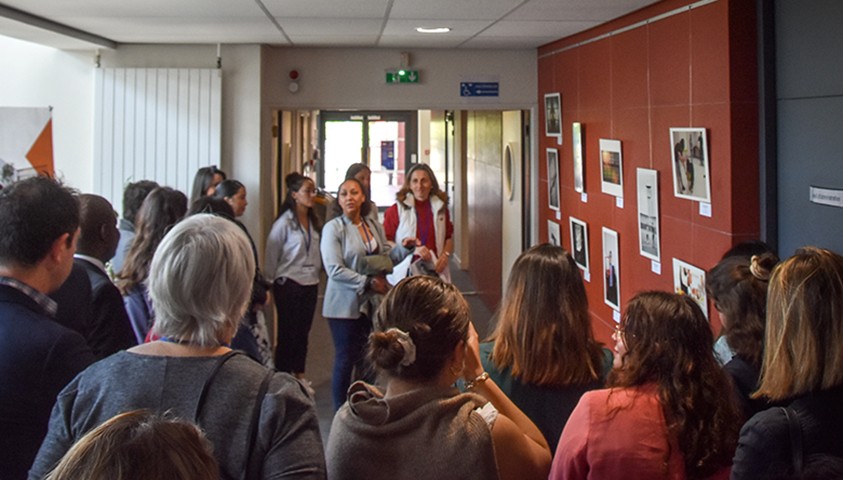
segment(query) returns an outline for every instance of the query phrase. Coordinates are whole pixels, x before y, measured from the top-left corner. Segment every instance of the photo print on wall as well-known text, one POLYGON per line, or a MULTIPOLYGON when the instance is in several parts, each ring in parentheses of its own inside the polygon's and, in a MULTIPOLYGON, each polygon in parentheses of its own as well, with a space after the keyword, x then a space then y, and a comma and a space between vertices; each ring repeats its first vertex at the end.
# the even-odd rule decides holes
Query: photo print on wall
POLYGON ((588 271, 589 267, 588 237, 587 224, 583 221, 574 217, 569 217, 571 241, 571 254, 575 262, 580 269, 584 271, 588 271))
POLYGON ((619 264, 619 250, 618 233, 603 226, 602 231, 603 265, 604 302, 615 310, 620 312, 620 288, 619 283, 620 279, 619 264))
POLYGON ((559 144, 561 144, 562 134, 561 93, 544 94, 545 122, 545 132, 546 136, 557 137, 559 144))
POLYGON ((557 246, 562 246, 561 241, 561 234, 560 225, 554 221, 548 220, 547 224, 548 228, 548 243, 557 246))
POLYGON ((701 202, 710 203, 710 171, 706 132, 705 128, 670 128, 670 134, 674 195, 677 197, 701 202))
POLYGON ((623 197, 623 174, 621 148, 621 142, 617 140, 599 139, 600 153, 601 188, 602 192, 617 197, 623 197))
POLYGON ((658 190, 658 174, 656 170, 637 168, 637 190, 639 245, 640 254, 655 261, 660 262, 660 245, 659 212, 658 203, 659 199, 658 190))
POLYGON ((558 153, 557 149, 551 148, 547 148, 547 169, 548 191, 548 202, 549 208, 558 211, 560 210, 560 196, 559 173, 559 168, 558 153))
POLYGON ((576 192, 580 193, 584 193, 584 178, 583 159, 582 136, 582 126, 580 122, 574 122, 572 128, 573 161, 574 175, 574 187, 576 192))
POLYGON ((678 259, 673 258, 673 275, 674 291, 679 294, 683 295, 687 295, 694 299, 708 319, 707 298, 705 288, 705 271, 678 259))

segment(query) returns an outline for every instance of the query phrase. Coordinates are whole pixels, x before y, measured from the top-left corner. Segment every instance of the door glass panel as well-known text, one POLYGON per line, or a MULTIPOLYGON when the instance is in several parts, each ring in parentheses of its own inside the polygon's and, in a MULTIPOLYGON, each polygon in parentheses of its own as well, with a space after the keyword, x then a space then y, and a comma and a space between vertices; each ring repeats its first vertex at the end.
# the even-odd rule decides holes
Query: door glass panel
POLYGON ((368 123, 369 133, 369 165, 372 173, 371 178, 371 186, 372 200, 380 207, 388 207, 395 203, 395 195, 402 186, 404 182, 406 143, 405 132, 406 126, 404 121, 372 121, 371 115, 368 123))
POLYGON ((361 162, 361 155, 363 143, 363 122, 359 121, 325 121, 324 135, 325 150, 323 158, 325 159, 324 172, 324 186, 329 192, 334 192, 343 180, 347 169, 351 164, 361 162))

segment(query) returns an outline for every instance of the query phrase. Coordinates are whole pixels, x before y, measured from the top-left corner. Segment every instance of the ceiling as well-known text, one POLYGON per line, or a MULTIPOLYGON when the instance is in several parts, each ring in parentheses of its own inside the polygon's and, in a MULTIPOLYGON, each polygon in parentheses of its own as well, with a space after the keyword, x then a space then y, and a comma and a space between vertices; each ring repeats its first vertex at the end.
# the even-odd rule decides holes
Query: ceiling
POLYGON ((122 44, 264 44, 301 47, 452 48, 477 49, 520 49, 533 48, 590 28, 655 2, 651 0, 143 0, 136 3, 119 0, 0 0, 0 34, 63 49, 113 48, 122 44), (420 34, 415 27, 449 26, 452 30, 446 34, 420 34))

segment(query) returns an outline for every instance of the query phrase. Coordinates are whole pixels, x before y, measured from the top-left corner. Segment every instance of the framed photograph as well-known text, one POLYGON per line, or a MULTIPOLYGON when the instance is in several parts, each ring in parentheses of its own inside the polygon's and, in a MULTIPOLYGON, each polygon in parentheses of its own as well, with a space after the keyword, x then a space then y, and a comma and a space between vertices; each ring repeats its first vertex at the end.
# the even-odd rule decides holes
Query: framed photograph
POLYGON ((560 225, 554 221, 548 220, 548 243, 557 246, 561 246, 561 234, 560 225))
POLYGON ((584 193, 584 177, 583 160, 582 137, 582 127, 580 122, 574 122, 572 128, 573 161, 574 175, 574 187, 576 192, 580 193, 584 193))
POLYGON ((637 196, 638 214, 639 248, 640 254, 655 261, 660 261, 660 246, 658 197, 658 174, 656 170, 637 168, 637 196))
POLYGON ((601 192, 618 197, 623 197, 623 177, 621 147, 621 142, 617 140, 599 139, 600 148, 601 174, 601 192))
POLYGON ((602 233, 604 302, 615 310, 620 311, 620 288, 619 283, 620 279, 619 264, 619 250, 618 233, 603 226, 602 233))
POLYGON ((574 217, 569 217, 571 242, 571 254, 575 262, 581 270, 586 271, 589 269, 588 238, 587 224, 583 221, 574 217))
POLYGON ((551 148, 547 148, 547 164, 548 196, 549 208, 558 211, 560 210, 560 196, 559 173, 559 168, 558 153, 557 149, 551 148))
POLYGON ((545 116, 545 130, 546 136, 550 136, 559 137, 560 141, 562 136, 561 97, 561 93, 544 94, 545 116))
POLYGON ((670 134, 674 193, 675 197, 710 203, 710 171, 706 132, 705 128, 670 128, 670 134))
POLYGON ((678 259, 673 258, 673 275, 674 291, 679 294, 689 296, 695 300, 702 310, 706 317, 708 317, 707 303, 707 299, 705 287, 705 271, 678 259))

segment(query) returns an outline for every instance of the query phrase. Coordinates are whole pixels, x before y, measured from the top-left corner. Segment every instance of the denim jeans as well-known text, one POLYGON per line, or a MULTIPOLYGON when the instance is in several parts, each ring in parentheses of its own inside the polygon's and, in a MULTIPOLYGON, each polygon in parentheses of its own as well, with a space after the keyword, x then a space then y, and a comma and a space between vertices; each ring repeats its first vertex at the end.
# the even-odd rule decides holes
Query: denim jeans
POLYGON ((371 320, 365 314, 356 319, 339 319, 327 318, 331 332, 335 350, 335 356, 332 379, 332 390, 333 404, 335 412, 346 400, 347 392, 353 380, 361 379, 368 380, 372 378, 372 372, 366 359, 366 349, 368 342, 368 337, 372 330, 371 320))

